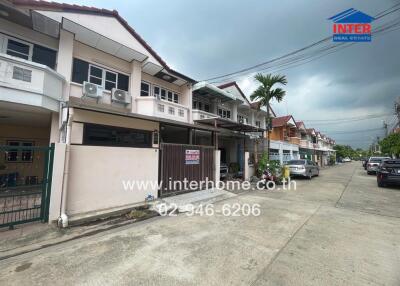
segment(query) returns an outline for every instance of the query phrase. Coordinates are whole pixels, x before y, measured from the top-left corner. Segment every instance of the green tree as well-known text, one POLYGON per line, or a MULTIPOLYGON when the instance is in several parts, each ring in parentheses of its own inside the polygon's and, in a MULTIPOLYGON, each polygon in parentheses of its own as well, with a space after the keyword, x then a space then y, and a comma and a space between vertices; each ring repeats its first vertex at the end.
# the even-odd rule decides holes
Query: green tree
POLYGON ((400 153, 400 133, 394 133, 392 134, 391 134, 379 142, 379 143, 381 147, 381 151, 386 154, 390 155, 394 155, 397 157, 399 157, 400 153))
POLYGON ((270 104, 271 100, 274 99, 279 102, 283 99, 286 93, 283 89, 279 87, 273 88, 273 86, 277 84, 286 85, 288 81, 284 75, 276 75, 268 74, 264 75, 260 73, 255 75, 255 79, 259 84, 258 88, 251 94, 250 99, 253 101, 257 101, 259 110, 262 107, 266 107, 267 111, 267 120, 268 124, 267 129, 267 161, 269 158, 269 145, 270 147, 269 131, 271 127, 270 104))

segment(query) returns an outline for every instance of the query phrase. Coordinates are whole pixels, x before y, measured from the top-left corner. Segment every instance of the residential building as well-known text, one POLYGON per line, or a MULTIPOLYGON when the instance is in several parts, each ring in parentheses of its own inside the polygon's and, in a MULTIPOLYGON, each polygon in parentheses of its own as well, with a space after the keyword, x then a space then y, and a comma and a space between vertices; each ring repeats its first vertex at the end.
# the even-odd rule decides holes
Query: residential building
POLYGON ((273 160, 279 160, 283 164, 290 160, 299 158, 299 153, 300 133, 297 127, 294 118, 290 115, 278 117, 272 119, 272 129, 269 134, 270 138, 270 158, 273 160))

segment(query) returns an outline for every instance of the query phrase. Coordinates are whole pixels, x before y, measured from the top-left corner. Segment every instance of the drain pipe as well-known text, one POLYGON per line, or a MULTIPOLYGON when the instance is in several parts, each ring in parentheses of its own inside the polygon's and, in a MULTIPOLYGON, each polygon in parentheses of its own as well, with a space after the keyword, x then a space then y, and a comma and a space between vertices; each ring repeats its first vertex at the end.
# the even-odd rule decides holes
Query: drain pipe
POLYGON ((68 188, 69 167, 70 155, 71 130, 73 118, 73 108, 69 108, 68 111, 68 117, 66 127, 66 136, 65 141, 66 145, 65 156, 64 169, 62 189, 62 194, 60 210, 60 216, 58 220, 58 226, 63 228, 68 227, 68 217, 66 213, 67 192, 68 188))

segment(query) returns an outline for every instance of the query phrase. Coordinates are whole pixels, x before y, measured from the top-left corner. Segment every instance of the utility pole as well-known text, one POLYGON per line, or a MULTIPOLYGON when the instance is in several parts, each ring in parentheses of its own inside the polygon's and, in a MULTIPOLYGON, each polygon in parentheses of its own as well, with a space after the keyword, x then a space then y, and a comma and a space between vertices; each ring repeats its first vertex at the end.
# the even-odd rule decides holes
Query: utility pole
POLYGON ((385 120, 384 122, 383 120, 383 127, 385 130, 385 137, 389 136, 388 135, 388 125, 385 120))
POLYGON ((395 129, 396 127, 400 127, 400 96, 398 97, 397 98, 395 102, 395 112, 397 116, 397 123, 393 128, 395 129))

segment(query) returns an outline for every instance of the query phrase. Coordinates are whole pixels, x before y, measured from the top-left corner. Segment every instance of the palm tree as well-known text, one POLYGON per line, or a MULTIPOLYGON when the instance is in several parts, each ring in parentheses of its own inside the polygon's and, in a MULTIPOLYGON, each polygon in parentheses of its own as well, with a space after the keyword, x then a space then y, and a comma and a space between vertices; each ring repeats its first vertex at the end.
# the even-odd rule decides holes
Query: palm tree
MULTIPOLYGON (((260 83, 259 87, 251 94, 250 98, 252 101, 256 100, 258 104, 258 109, 261 109, 261 107, 267 107, 267 120, 268 124, 267 129, 267 158, 269 161, 269 151, 270 141, 269 132, 271 127, 270 108, 270 100, 274 99, 279 102, 282 100, 286 93, 281 87, 273 88, 274 84, 278 84, 287 85, 287 78, 283 75, 276 75, 268 74, 264 75, 260 73, 255 75, 255 80, 260 83)), ((257 162, 257 154, 255 154, 255 159, 257 162)))

